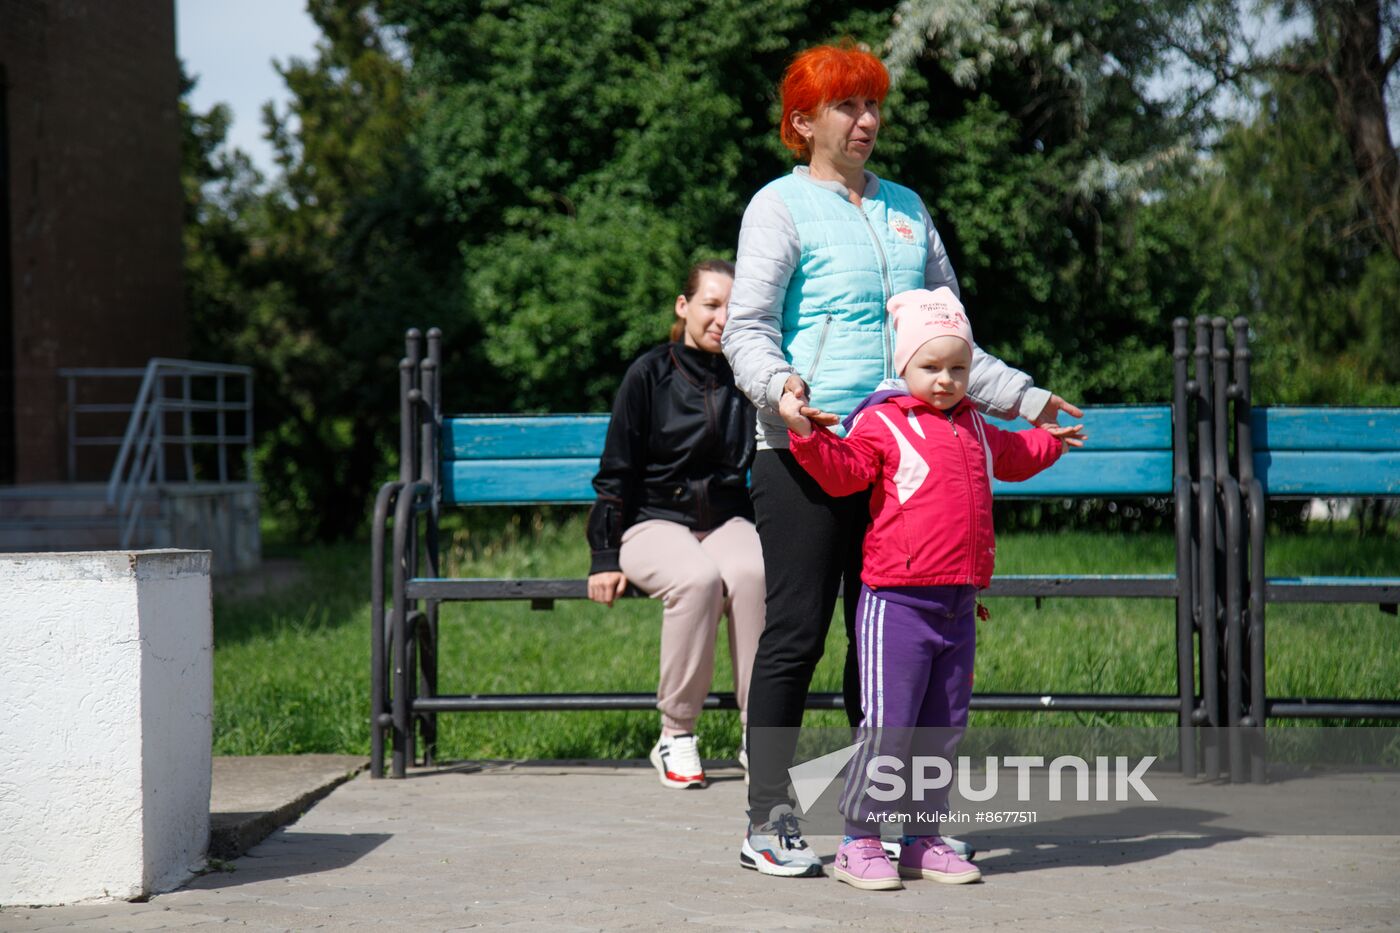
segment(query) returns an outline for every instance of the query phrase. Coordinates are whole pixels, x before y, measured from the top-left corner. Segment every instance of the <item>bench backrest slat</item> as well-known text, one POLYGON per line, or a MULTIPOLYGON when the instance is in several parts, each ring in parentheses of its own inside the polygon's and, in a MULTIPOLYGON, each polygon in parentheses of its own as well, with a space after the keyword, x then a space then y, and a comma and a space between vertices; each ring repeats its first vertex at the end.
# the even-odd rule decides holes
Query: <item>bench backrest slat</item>
POLYGON ((1400 409, 1304 407, 1281 406, 1255 409, 1250 413, 1255 451, 1394 451, 1400 447, 1400 409))
MULTIPOLYGON (((586 503, 594 500, 592 485, 610 416, 603 414, 565 415, 449 416, 443 422, 441 477, 444 503, 471 505, 499 505, 549 503, 586 503)), ((1071 496, 1138 496, 1170 494, 1172 487, 1171 425, 1169 406, 1104 406, 1087 410, 1083 420, 1092 443, 1089 450, 1073 451, 1053 468, 1024 483, 994 483, 996 495, 1016 497, 1071 496)), ((1031 430, 1027 422, 992 422, 1008 430, 1031 430)))
MULTIPOLYGON (((444 463, 442 475, 445 502, 459 504, 588 503, 595 498, 591 483, 598 466, 596 458, 554 458, 522 460, 466 460, 444 463)), ((1078 452, 1064 458, 1057 466, 1023 483, 994 482, 993 489, 997 497, 1114 496, 1170 495, 1172 488, 1172 459, 1169 451, 1078 452)))
POLYGON ((1400 496, 1400 451, 1382 452, 1352 451, 1280 451, 1255 454, 1255 474, 1260 477, 1267 494, 1273 497, 1379 496, 1400 496))
MULTIPOLYGON (((1170 451, 1172 447, 1171 420, 1171 407, 1164 405, 1145 406, 1097 406, 1085 409, 1085 416, 1077 423, 1082 423, 1089 438, 1089 449, 1098 452, 1126 450, 1130 451, 1161 450, 1170 451)), ((1034 427, 1021 418, 1011 422, 989 417, 987 422, 1003 430, 1015 431, 1030 430, 1034 427)), ((1074 419, 1062 418, 1061 423, 1075 423, 1074 419)))
POLYGON ((999 498, 1024 498, 1065 496, 1086 497, 1145 496, 1171 495, 1173 487, 1173 464, 1171 451, 1119 451, 1077 450, 1068 453, 1051 468, 1023 482, 993 481, 993 494, 999 498))
POLYGON ((463 505, 490 505, 588 503, 594 501, 595 495, 591 482, 599 466, 596 456, 585 458, 459 460, 442 464, 443 501, 463 505))
POLYGON ((1257 408, 1251 412, 1255 470, 1270 497, 1352 496, 1400 496, 1400 409, 1304 407, 1257 408))
POLYGON ((443 424, 442 459, 447 461, 464 460, 502 460, 568 458, 578 457, 591 458, 596 462, 601 453, 610 416, 606 414, 559 414, 526 416, 460 416, 445 418, 443 424))

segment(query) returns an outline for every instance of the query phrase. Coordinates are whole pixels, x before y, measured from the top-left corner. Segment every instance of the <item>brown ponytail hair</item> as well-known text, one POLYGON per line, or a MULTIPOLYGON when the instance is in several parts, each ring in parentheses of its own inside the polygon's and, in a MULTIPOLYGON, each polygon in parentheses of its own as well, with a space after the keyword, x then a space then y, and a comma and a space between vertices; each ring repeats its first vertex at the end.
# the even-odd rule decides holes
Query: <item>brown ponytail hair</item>
MULTIPOLYGON (((698 291, 703 273, 716 273, 725 275, 732 279, 735 275, 735 268, 732 263, 721 259, 709 259, 698 262, 691 267, 684 282, 682 294, 688 303, 698 291)), ((675 317, 670 330, 670 342, 680 342, 684 335, 684 320, 675 317)))

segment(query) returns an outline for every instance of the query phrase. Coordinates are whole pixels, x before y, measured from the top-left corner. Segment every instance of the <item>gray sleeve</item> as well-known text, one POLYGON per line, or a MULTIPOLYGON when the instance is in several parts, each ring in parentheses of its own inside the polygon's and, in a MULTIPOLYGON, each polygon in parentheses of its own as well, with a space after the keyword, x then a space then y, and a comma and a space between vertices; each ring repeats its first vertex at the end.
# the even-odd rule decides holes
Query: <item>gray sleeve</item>
POLYGON ((925 269, 925 288, 932 290, 942 286, 948 287, 961 299, 960 287, 943 242, 926 207, 920 202, 922 220, 929 235, 927 257, 925 269))
MULTIPOLYGON (((1036 387, 1031 376, 1012 367, 974 345, 973 363, 969 379, 969 397, 979 409, 1000 418, 1010 420, 1019 415, 1030 421, 1040 414, 1051 396, 1047 390, 1036 387)), ((928 211, 922 207, 922 219, 929 234, 928 257, 925 269, 925 287, 931 290, 945 285, 961 297, 959 286, 945 247, 928 211)))
POLYGON ((766 188, 754 196, 743 216, 736 256, 736 271, 722 343, 723 351, 733 371, 737 385, 760 411, 775 412, 786 378, 795 372, 781 351, 781 317, 786 290, 800 258, 800 243, 791 215, 778 193, 766 188))

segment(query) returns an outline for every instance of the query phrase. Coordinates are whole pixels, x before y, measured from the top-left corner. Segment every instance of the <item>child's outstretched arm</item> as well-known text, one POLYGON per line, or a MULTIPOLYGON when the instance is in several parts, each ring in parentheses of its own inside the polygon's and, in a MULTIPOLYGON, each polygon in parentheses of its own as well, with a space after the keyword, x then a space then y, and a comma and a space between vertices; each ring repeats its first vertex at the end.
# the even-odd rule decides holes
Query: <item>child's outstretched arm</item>
POLYGON ((995 478, 1010 482, 1024 481, 1052 465, 1069 446, 1082 446, 1085 436, 1080 425, 1046 425, 1022 431, 1006 431, 984 423, 993 457, 993 470, 995 478))
POLYGON ((779 409, 789 427, 789 447, 798 463, 814 478, 829 496, 844 496, 863 491, 875 482, 880 475, 883 453, 860 430, 860 423, 844 441, 796 410, 796 402, 789 403, 785 395, 779 409))

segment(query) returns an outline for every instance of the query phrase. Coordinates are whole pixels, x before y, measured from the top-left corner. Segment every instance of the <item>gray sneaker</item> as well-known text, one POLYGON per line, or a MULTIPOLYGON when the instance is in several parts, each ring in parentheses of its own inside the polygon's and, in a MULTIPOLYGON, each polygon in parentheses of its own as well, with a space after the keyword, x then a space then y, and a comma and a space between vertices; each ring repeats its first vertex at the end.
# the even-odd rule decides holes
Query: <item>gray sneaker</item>
POLYGON ((821 876, 822 864, 802 837, 797 818, 790 805, 780 804, 771 809, 769 822, 757 827, 750 825, 741 847, 740 860, 742 867, 756 870, 763 874, 786 877, 821 876))

